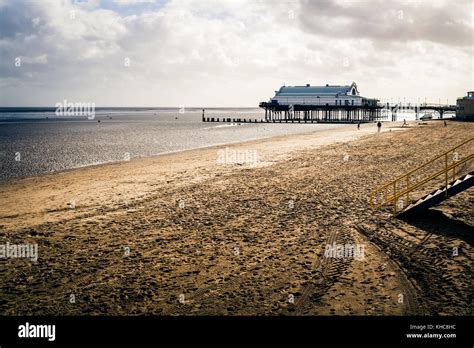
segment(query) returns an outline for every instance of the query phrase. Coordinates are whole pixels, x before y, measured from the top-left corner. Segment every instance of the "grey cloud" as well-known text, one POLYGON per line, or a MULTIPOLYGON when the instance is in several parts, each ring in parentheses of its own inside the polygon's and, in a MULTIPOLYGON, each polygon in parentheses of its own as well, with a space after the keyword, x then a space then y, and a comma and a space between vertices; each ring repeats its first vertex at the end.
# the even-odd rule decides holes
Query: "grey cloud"
POLYGON ((349 1, 343 2, 302 0, 300 4, 300 11, 298 16, 302 29, 316 35, 321 35, 329 37, 354 39, 359 38, 364 38, 376 41, 403 42, 418 41, 428 41, 453 46, 473 46, 473 27, 469 25, 473 8, 473 1, 449 1, 443 6, 430 1, 414 2, 398 1, 349 1))
POLYGON ((14 38, 17 34, 26 35, 35 33, 37 30, 34 26, 32 19, 39 15, 39 14, 35 7, 23 1, 16 2, 11 2, 6 4, 0 8, 0 39, 14 38))

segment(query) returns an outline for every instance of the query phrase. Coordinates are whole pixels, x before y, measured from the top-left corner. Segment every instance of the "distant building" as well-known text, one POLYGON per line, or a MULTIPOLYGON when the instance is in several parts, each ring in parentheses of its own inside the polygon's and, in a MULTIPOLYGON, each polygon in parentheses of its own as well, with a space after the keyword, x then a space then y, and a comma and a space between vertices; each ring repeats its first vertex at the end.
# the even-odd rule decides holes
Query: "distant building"
POLYGON ((367 105, 376 106, 378 101, 377 99, 369 99, 360 96, 357 88, 357 84, 354 82, 350 85, 346 85, 342 86, 338 85, 312 86, 308 84, 305 86, 283 86, 277 91, 275 91, 275 96, 269 100, 271 104, 284 105, 319 105, 356 106, 367 105))
POLYGON ((474 121, 474 91, 469 91, 465 97, 457 99, 456 116, 456 118, 463 120, 474 121))

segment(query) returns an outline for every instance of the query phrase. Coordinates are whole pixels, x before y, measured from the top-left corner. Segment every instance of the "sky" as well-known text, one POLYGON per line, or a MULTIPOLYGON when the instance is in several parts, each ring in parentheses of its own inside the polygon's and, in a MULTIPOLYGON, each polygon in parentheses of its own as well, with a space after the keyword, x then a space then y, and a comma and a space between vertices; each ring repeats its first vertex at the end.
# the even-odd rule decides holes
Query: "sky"
POLYGON ((429 102, 455 103, 457 98, 474 89, 474 0, 389 1, 363 0, 115 0, 0 0, 0 106, 52 106, 61 101, 95 103, 96 107, 111 106, 257 107, 259 102, 269 100, 282 85, 347 85, 356 81, 361 95, 386 101, 429 102))

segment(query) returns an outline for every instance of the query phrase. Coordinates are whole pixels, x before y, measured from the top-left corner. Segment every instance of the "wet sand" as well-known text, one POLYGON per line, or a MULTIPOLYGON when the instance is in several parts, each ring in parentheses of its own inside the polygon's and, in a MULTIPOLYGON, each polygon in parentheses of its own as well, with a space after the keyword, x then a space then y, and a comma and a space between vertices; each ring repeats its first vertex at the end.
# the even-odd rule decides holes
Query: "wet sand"
POLYGON ((474 124, 450 122, 445 129, 440 122, 432 121, 423 126, 415 122, 402 129, 399 123, 384 124, 384 132, 377 134, 375 124, 365 124, 358 132, 355 125, 332 130, 253 141, 229 146, 231 150, 254 151, 258 154, 258 165, 217 163, 218 151, 226 147, 216 147, 69 171, 20 180, 0 186, 0 243, 38 243, 39 258, 37 264, 25 259, 0 259, 0 313, 8 315, 31 314, 79 315, 88 314, 125 315, 147 314, 172 315, 341 315, 472 314, 473 189, 451 198, 414 221, 395 219, 388 209, 374 212, 369 209, 368 194, 375 187, 473 135, 474 124), (364 259, 324 257, 325 246, 334 244, 364 245, 364 259), (453 257, 453 247, 458 247, 459 254, 453 257))

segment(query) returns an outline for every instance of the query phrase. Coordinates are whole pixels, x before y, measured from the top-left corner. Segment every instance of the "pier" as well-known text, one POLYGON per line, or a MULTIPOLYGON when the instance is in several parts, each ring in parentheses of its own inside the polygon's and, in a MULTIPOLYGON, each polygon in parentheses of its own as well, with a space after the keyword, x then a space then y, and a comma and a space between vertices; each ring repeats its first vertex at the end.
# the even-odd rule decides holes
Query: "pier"
POLYGON ((381 107, 375 103, 368 102, 360 105, 331 105, 327 103, 323 105, 305 104, 285 105, 263 102, 259 106, 265 110, 265 120, 269 122, 284 122, 327 123, 362 123, 378 121, 386 118, 381 111, 383 107, 381 107))
POLYGON ((439 112, 441 119, 445 112, 456 112, 456 105, 428 104, 401 104, 380 103, 379 99, 360 96, 356 82, 353 82, 349 85, 336 85, 312 86, 308 84, 301 86, 282 86, 276 91, 274 96, 267 102, 261 102, 258 106, 264 110, 264 117, 256 119, 251 119, 232 117, 205 117, 203 109, 202 122, 263 123, 364 123, 388 120, 389 114, 392 121, 396 121, 398 112, 409 111, 416 112, 416 120, 420 112, 428 110, 439 112))
POLYGON ((445 113, 456 113, 456 105, 442 104, 403 104, 377 103, 361 105, 306 105, 302 104, 293 106, 262 102, 259 106, 265 110, 264 116, 260 118, 224 117, 220 116, 208 117, 205 116, 205 109, 202 113, 202 122, 246 123, 365 123, 390 120, 397 121, 399 112, 411 111, 416 113, 416 119, 419 119, 418 114, 427 111, 439 112, 441 119, 445 113))
POLYGON ((391 121, 397 121, 397 116, 398 112, 405 111, 412 111, 416 113, 416 119, 419 120, 418 114, 425 111, 433 111, 438 112, 442 119, 445 113, 456 113, 457 105, 443 104, 426 103, 418 104, 414 104, 410 103, 406 104, 398 103, 400 104, 392 104, 386 103, 383 107, 383 109, 391 111, 391 121))

